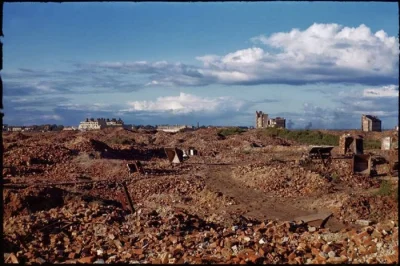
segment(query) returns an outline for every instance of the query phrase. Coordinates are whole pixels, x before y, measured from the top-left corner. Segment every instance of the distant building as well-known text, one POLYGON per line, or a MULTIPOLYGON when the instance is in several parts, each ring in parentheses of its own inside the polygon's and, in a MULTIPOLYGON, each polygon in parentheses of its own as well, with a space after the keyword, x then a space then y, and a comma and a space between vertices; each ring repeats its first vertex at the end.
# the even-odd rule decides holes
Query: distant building
POLYGON ((9 131, 16 132, 18 132, 22 131, 22 127, 14 126, 10 127, 9 126, 9 131))
POLYGON ((8 125, 9 124, 3 124, 2 127, 2 131, 8 131, 9 130, 8 125))
POLYGON ((285 119, 280 117, 276 117, 275 119, 269 119, 268 121, 268 125, 266 126, 270 127, 281 128, 286 128, 286 121, 285 119))
POLYGON ((63 129, 63 131, 72 131, 77 130, 79 129, 73 126, 65 126, 63 129))
POLYGON ((157 131, 172 132, 177 132, 181 130, 190 130, 194 128, 192 126, 182 125, 175 125, 173 126, 167 125, 163 126, 157 126, 157 131))
POLYGON ((279 117, 268 119, 268 114, 265 114, 261 111, 256 111, 256 128, 264 128, 271 127, 282 128, 286 128, 286 120, 283 118, 279 117))
POLYGON ((268 118, 268 114, 265 114, 261 111, 256 111, 256 128, 265 128, 267 124, 268 118))
POLYGON ((124 126, 124 122, 119 118, 117 121, 115 118, 113 118, 111 120, 107 118, 106 123, 107 126, 110 127, 122 127, 124 126))
POLYGON ((87 118, 85 121, 81 122, 78 128, 80 130, 84 130, 82 131, 89 130, 99 130, 104 128, 107 126, 106 121, 104 118, 100 118, 94 119, 93 118, 89 119, 87 118))
POLYGON ((377 116, 367 115, 362 115, 361 122, 361 130, 367 132, 373 131, 377 131, 380 132, 381 130, 381 120, 376 117, 377 116))
POLYGON ((48 125, 44 125, 43 129, 43 133, 44 132, 50 131, 51 127, 51 125, 47 124, 48 125))
POLYGON ((34 131, 34 128, 32 127, 25 127, 21 130, 25 132, 30 132, 34 131))

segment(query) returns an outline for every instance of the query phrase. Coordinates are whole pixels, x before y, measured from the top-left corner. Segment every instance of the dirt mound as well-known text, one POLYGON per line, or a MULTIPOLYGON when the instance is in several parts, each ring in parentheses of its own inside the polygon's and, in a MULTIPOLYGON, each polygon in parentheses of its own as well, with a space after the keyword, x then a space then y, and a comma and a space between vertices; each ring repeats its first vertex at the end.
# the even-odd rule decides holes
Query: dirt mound
POLYGON ((62 164, 66 163, 75 154, 74 151, 68 149, 58 144, 48 143, 34 143, 36 144, 24 145, 8 145, 4 153, 4 165, 9 166, 17 167, 16 174, 21 175, 25 173, 41 173, 50 170, 52 166, 53 166, 59 163, 62 164))
POLYGON ((309 161, 302 166, 311 171, 319 174, 325 177, 329 180, 337 183, 341 183, 345 185, 350 188, 359 188, 366 189, 379 187, 379 181, 376 179, 369 176, 361 175, 352 173, 351 166, 351 160, 333 160, 326 168, 321 161, 309 161))
POLYGON ((360 219, 364 219, 378 221, 383 221, 388 219, 393 220, 398 220, 398 204, 394 198, 389 196, 383 196, 373 195, 367 196, 362 195, 350 197, 344 202, 340 209, 340 216, 346 218, 341 218, 348 222, 354 221, 360 219))
POLYGON ((65 145, 66 146, 70 149, 74 150, 78 150, 80 152, 84 152, 88 153, 95 152, 103 152, 107 150, 111 150, 113 149, 103 142, 92 138, 87 138, 83 136, 79 136, 73 140, 65 145))
POLYGON ((259 189, 265 192, 269 192, 277 196, 286 197, 309 195, 317 193, 327 193, 333 186, 322 176, 317 173, 312 172, 302 167, 299 167, 293 164, 288 164, 284 162, 275 162, 268 165, 257 165, 239 166, 233 170, 233 177, 240 182, 244 182, 247 186, 259 189))
POLYGON ((25 140, 31 138, 31 136, 26 135, 20 132, 15 132, 17 133, 13 133, 5 135, 3 133, 3 138, 7 140, 9 142, 13 142, 21 140, 25 140))
POLYGON ((43 210, 47 210, 53 208, 61 206, 64 204, 64 196, 68 194, 66 191, 58 188, 50 187, 46 187, 44 188, 28 188, 24 190, 4 190, 3 199, 4 205, 4 209, 3 214, 6 219, 12 216, 28 214, 43 210))

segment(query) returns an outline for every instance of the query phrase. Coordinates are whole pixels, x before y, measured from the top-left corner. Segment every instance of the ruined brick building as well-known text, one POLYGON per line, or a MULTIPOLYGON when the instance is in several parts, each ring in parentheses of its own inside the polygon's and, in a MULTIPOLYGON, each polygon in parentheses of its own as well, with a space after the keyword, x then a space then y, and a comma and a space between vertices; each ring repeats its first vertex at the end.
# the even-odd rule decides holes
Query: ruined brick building
POLYGON ((256 111, 256 128, 262 128, 266 127, 268 119, 268 114, 265 114, 261 111, 256 111))
POLYGON ((362 115, 361 120, 361 130, 366 132, 371 131, 376 131, 380 132, 381 130, 381 120, 376 117, 377 116, 367 115, 362 115))
POLYGON ((271 127, 282 128, 286 128, 286 120, 283 118, 279 117, 268 119, 268 114, 265 114, 261 111, 256 111, 256 128, 264 128, 271 127))

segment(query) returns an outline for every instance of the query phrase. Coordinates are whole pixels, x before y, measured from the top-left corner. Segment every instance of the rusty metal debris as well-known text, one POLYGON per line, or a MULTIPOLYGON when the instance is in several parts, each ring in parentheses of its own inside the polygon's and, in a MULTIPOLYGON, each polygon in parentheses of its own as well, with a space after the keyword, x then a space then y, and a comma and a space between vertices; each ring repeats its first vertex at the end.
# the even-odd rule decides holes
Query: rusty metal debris
POLYGON ((339 142, 339 153, 342 155, 363 154, 363 140, 362 136, 352 136, 349 134, 345 134, 340 137, 339 142))
POLYGON ((389 170, 391 175, 396 175, 394 174, 398 173, 398 148, 396 148, 391 150, 390 149, 389 156, 389 170))
POLYGON ((8 176, 15 176, 16 174, 16 167, 12 166, 3 166, 3 177, 8 176))
POLYGON ((332 146, 312 146, 308 152, 308 158, 312 160, 316 159, 320 159, 325 167, 328 163, 331 162, 332 158, 331 152, 334 147, 332 146))
POLYGON ((321 227, 325 227, 324 226, 328 220, 332 215, 332 213, 316 213, 318 214, 314 214, 305 216, 301 216, 294 219, 294 221, 302 221, 306 223, 311 226, 321 227))
POLYGON ((179 149, 175 148, 164 148, 166 154, 170 163, 175 163, 177 164, 183 162, 183 151, 179 149))
POLYGON ((370 175, 371 173, 371 156, 366 154, 364 155, 359 154, 355 154, 353 155, 352 166, 352 172, 364 175, 370 175))
POLYGON ((194 148, 193 147, 189 147, 189 156, 193 156, 198 155, 198 151, 194 148))
POLYGON ((133 205, 133 202, 126 186, 125 183, 122 183, 122 186, 127 200, 132 214, 133 213, 135 212, 135 209, 133 205))
POLYGON ((137 173, 144 174, 144 171, 141 163, 139 162, 141 161, 137 161, 133 163, 128 163, 127 165, 129 173, 129 174, 139 172, 137 173))

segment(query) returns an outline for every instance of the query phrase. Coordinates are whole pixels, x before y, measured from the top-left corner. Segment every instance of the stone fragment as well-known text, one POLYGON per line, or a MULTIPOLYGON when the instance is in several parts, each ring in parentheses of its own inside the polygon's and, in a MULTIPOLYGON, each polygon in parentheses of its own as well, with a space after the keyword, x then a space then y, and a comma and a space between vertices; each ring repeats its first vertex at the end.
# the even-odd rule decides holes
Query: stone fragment
POLYGON ((372 222, 368 220, 356 220, 356 224, 363 226, 367 226, 371 225, 372 222))
POLYGON ((81 258, 77 261, 80 263, 91 263, 95 260, 95 256, 89 256, 87 257, 81 258))

